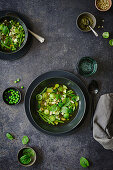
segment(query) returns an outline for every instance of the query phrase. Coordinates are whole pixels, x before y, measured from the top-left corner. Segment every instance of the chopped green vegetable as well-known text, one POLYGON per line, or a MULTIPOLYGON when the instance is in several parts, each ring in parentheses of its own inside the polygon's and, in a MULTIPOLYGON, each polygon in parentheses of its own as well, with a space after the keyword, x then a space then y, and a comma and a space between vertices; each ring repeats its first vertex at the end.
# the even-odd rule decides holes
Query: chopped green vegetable
POLYGON ((58 84, 54 84, 56 85, 53 87, 45 87, 45 89, 40 93, 36 95, 37 105, 37 111, 40 117, 43 121, 53 125, 58 125, 58 123, 64 123, 64 122, 69 120, 72 115, 74 111, 78 109, 79 101, 79 96, 76 95, 73 90, 69 90, 67 86, 58 84))
POLYGON ((17 81, 14 81, 14 83, 17 83, 17 81))
POLYGON ((10 140, 13 140, 14 138, 10 133, 6 133, 6 137, 10 140))
POLYGON ((81 157, 80 160, 80 165, 84 168, 89 167, 89 163, 87 159, 83 157, 81 157))
POLYGON ((29 138, 27 136, 23 136, 22 141, 23 144, 27 144, 29 142, 29 138))
POLYGON ((113 46, 113 40, 112 38, 109 42, 110 46, 113 46))
POLYGON ((109 38, 109 32, 105 32, 102 34, 103 38, 109 38))
POLYGON ((25 86, 21 86, 21 89, 25 88, 23 87, 25 86))
POLYGON ((21 80, 18 78, 17 81, 18 82, 21 80))
POLYGON ((52 122, 55 121, 55 117, 53 116, 54 115, 50 116, 50 119, 52 122))
POLYGON ((36 94, 36 100, 42 100, 42 95, 38 94, 37 96, 36 94))
POLYGON ((22 155, 24 156, 20 157, 20 162, 25 165, 29 164, 31 161, 31 157, 30 159, 29 155, 22 155))

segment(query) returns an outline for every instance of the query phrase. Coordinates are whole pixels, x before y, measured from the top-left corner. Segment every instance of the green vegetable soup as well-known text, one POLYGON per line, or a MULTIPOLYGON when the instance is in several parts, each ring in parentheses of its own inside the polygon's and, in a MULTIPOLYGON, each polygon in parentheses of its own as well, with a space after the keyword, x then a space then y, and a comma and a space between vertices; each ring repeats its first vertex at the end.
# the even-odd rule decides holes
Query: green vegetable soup
POLYGON ((15 51, 21 46, 24 41, 25 37, 25 33, 23 28, 21 24, 20 26, 20 23, 16 21, 12 20, 8 21, 9 20, 5 20, 1 23, 0 24, 0 43, 1 49, 8 52, 15 51))
POLYGON ((42 120, 50 124, 55 125, 61 124, 66 122, 70 120, 73 115, 74 117, 76 112, 77 114, 79 102, 79 96, 76 95, 74 91, 68 88, 67 86, 63 85, 55 84, 54 86, 50 87, 46 87, 41 93, 36 95, 37 105, 37 111, 42 120))

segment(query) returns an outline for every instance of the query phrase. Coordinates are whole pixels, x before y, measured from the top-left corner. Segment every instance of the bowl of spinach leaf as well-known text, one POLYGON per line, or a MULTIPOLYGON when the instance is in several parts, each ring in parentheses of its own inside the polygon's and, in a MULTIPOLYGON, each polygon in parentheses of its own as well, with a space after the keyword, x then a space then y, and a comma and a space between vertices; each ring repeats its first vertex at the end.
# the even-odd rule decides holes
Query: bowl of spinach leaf
POLYGON ((24 47, 27 41, 28 37, 28 31, 26 26, 24 22, 19 18, 15 16, 6 15, 8 16, 4 16, 0 18, 0 52, 4 53, 9 54, 15 53, 20 50, 24 47))
POLYGON ((26 167, 30 166, 34 164, 36 160, 36 153, 33 148, 29 147, 25 147, 21 149, 20 150, 18 153, 18 160, 21 165, 26 167))

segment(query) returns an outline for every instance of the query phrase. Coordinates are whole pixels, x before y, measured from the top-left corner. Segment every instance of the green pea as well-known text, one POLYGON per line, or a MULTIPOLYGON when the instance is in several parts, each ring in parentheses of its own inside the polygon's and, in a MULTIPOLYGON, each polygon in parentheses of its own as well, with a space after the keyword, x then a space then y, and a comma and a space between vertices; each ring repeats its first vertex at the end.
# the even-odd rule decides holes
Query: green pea
POLYGON ((69 117, 69 113, 65 113, 64 116, 64 118, 68 119, 69 117))
POLYGON ((21 80, 18 78, 17 81, 18 82, 21 80))
POLYGON ((14 83, 17 83, 17 81, 14 81, 14 83))
POLYGON ((25 88, 23 87, 25 86, 21 86, 21 89, 25 88))

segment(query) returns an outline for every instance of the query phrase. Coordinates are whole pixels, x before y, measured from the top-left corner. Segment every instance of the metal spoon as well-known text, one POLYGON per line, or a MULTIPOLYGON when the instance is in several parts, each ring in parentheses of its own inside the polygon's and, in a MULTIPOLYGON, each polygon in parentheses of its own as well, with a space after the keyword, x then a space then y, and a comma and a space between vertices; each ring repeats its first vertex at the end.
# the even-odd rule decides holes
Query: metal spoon
POLYGON ((95 99, 95 96, 98 94, 99 90, 99 86, 97 82, 98 81, 92 80, 88 87, 89 92, 92 96, 91 110, 91 115, 92 113, 91 118, 91 131, 93 128, 93 119, 95 108, 95 101, 94 103, 95 99))
POLYGON ((44 42, 44 38, 36 34, 30 30, 28 28, 28 30, 36 39, 42 43, 44 42))
POLYGON ((90 26, 90 22, 87 18, 87 23, 86 21, 85 26, 88 26, 94 34, 97 38, 98 36, 98 35, 96 31, 90 26))

